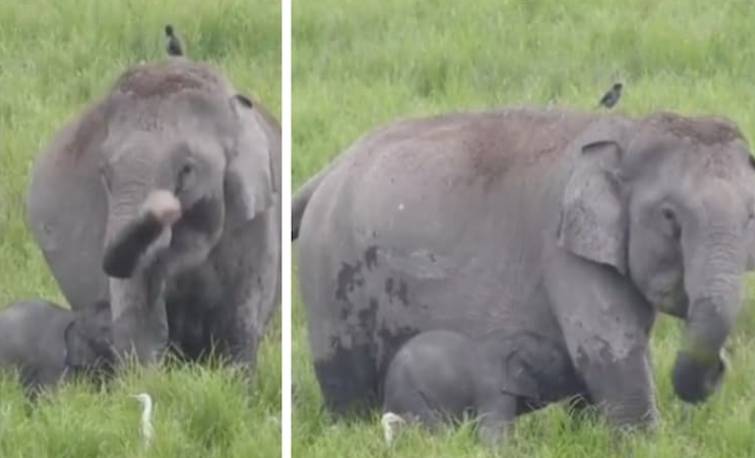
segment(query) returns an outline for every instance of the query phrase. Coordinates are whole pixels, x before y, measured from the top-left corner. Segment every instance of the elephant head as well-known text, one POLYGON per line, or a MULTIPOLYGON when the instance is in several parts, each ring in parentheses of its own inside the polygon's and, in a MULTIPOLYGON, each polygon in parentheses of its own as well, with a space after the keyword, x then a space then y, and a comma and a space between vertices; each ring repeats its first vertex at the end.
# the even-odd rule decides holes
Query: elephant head
POLYGON ((713 392, 725 372, 721 351, 741 306, 742 278, 750 263, 755 223, 755 169, 749 149, 737 128, 730 122, 715 118, 690 118, 667 114, 659 114, 640 120, 612 117, 597 121, 586 129, 574 145, 575 168, 566 186, 559 232, 559 245, 586 259, 610 266, 629 279, 646 300, 661 311, 686 320, 686 334, 673 369, 673 385, 678 396, 686 402, 700 402, 713 392))
POLYGON ((154 361, 167 345, 168 334, 165 301, 165 282, 207 261, 225 231, 236 231, 272 204, 274 186, 268 140, 257 112, 249 99, 239 94, 215 72, 204 66, 186 60, 141 66, 123 75, 103 105, 101 124, 106 133, 98 147, 102 188, 107 197, 102 268, 109 278, 109 296, 112 304, 114 344, 119 353, 134 351, 141 362, 154 361))
POLYGON ((110 304, 106 301, 100 301, 74 312, 74 318, 65 330, 64 335, 66 350, 66 366, 76 371, 90 371, 99 372, 110 368, 114 358, 112 347, 111 318, 110 304))

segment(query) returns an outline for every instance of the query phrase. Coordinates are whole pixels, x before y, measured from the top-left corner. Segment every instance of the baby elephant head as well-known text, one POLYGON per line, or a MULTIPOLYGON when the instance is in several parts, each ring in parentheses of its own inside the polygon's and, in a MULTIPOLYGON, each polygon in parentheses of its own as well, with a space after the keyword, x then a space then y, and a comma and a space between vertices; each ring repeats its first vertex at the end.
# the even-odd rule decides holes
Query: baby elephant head
POLYGON ((114 353, 112 349, 111 324, 111 312, 109 302, 102 300, 75 312, 73 321, 67 327, 64 334, 66 349, 66 366, 76 372, 88 372, 97 373, 109 370, 114 360, 114 353))

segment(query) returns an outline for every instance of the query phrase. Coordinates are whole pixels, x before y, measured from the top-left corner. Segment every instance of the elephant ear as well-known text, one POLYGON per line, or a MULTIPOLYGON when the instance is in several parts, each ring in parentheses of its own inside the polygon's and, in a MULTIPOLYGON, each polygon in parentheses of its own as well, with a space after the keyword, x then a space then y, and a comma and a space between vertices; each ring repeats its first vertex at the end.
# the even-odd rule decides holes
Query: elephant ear
POLYGON ((583 258, 613 267, 624 276, 627 272, 627 215, 622 194, 622 180, 620 170, 620 163, 625 150, 629 130, 628 121, 612 118, 597 121, 571 144, 569 153, 574 159, 575 165, 564 189, 558 233, 558 245, 563 248, 583 258))
POLYGON ((228 217, 237 224, 242 224, 268 209, 273 203, 273 196, 275 192, 274 175, 272 168, 273 144, 262 126, 262 121, 256 112, 256 108, 249 99, 241 95, 236 95, 231 98, 230 103, 238 122, 238 130, 233 149, 230 155, 226 171, 225 184, 225 192, 228 217))
POLYGON ((112 320, 110 306, 108 301, 99 301, 75 312, 74 318, 65 330, 64 337, 67 351, 66 364, 73 367, 84 368, 94 363, 99 357, 108 360, 112 357, 110 350, 112 340, 111 333, 111 324, 112 320))
POLYGON ((103 145, 110 133, 110 119, 118 110, 120 102, 111 95, 70 122, 58 132, 50 145, 37 156, 27 192, 26 211, 28 225, 68 303, 75 309, 82 307, 108 295, 107 277, 101 268, 105 225, 103 221, 108 209, 106 194, 103 189, 99 168, 102 160, 103 145))
POLYGON ((77 313, 79 321, 80 320, 87 335, 94 340, 102 342, 110 340, 112 317, 111 309, 109 301, 104 300, 100 300, 89 306, 80 310, 77 313))

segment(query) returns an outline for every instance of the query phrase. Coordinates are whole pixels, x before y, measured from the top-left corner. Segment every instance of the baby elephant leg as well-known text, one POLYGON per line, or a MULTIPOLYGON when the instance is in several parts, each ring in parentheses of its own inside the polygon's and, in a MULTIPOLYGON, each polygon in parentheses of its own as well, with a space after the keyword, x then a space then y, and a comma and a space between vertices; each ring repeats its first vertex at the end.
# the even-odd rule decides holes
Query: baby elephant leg
POLYGON ((492 393, 481 400, 478 405, 478 415, 479 419, 478 428, 478 434, 480 441, 489 446, 495 446, 500 444, 506 437, 511 432, 516 415, 517 400, 515 396, 496 390, 498 393, 492 393))
POLYGON ((418 422, 430 430, 436 430, 443 424, 444 414, 433 407, 433 403, 428 400, 426 395, 411 385, 402 387, 400 390, 395 389, 386 393, 383 412, 399 414, 404 420, 412 422, 418 422))

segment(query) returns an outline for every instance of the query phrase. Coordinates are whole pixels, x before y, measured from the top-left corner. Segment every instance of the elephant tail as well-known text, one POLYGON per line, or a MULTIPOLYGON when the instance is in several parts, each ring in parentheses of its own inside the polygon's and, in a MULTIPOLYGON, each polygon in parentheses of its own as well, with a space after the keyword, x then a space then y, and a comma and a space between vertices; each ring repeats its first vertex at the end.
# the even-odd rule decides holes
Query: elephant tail
POLYGON ((320 171, 303 185, 298 190, 292 200, 292 226, 291 241, 296 240, 299 235, 299 231, 302 219, 307 206, 312 196, 322 181, 329 173, 333 168, 333 164, 320 171))

